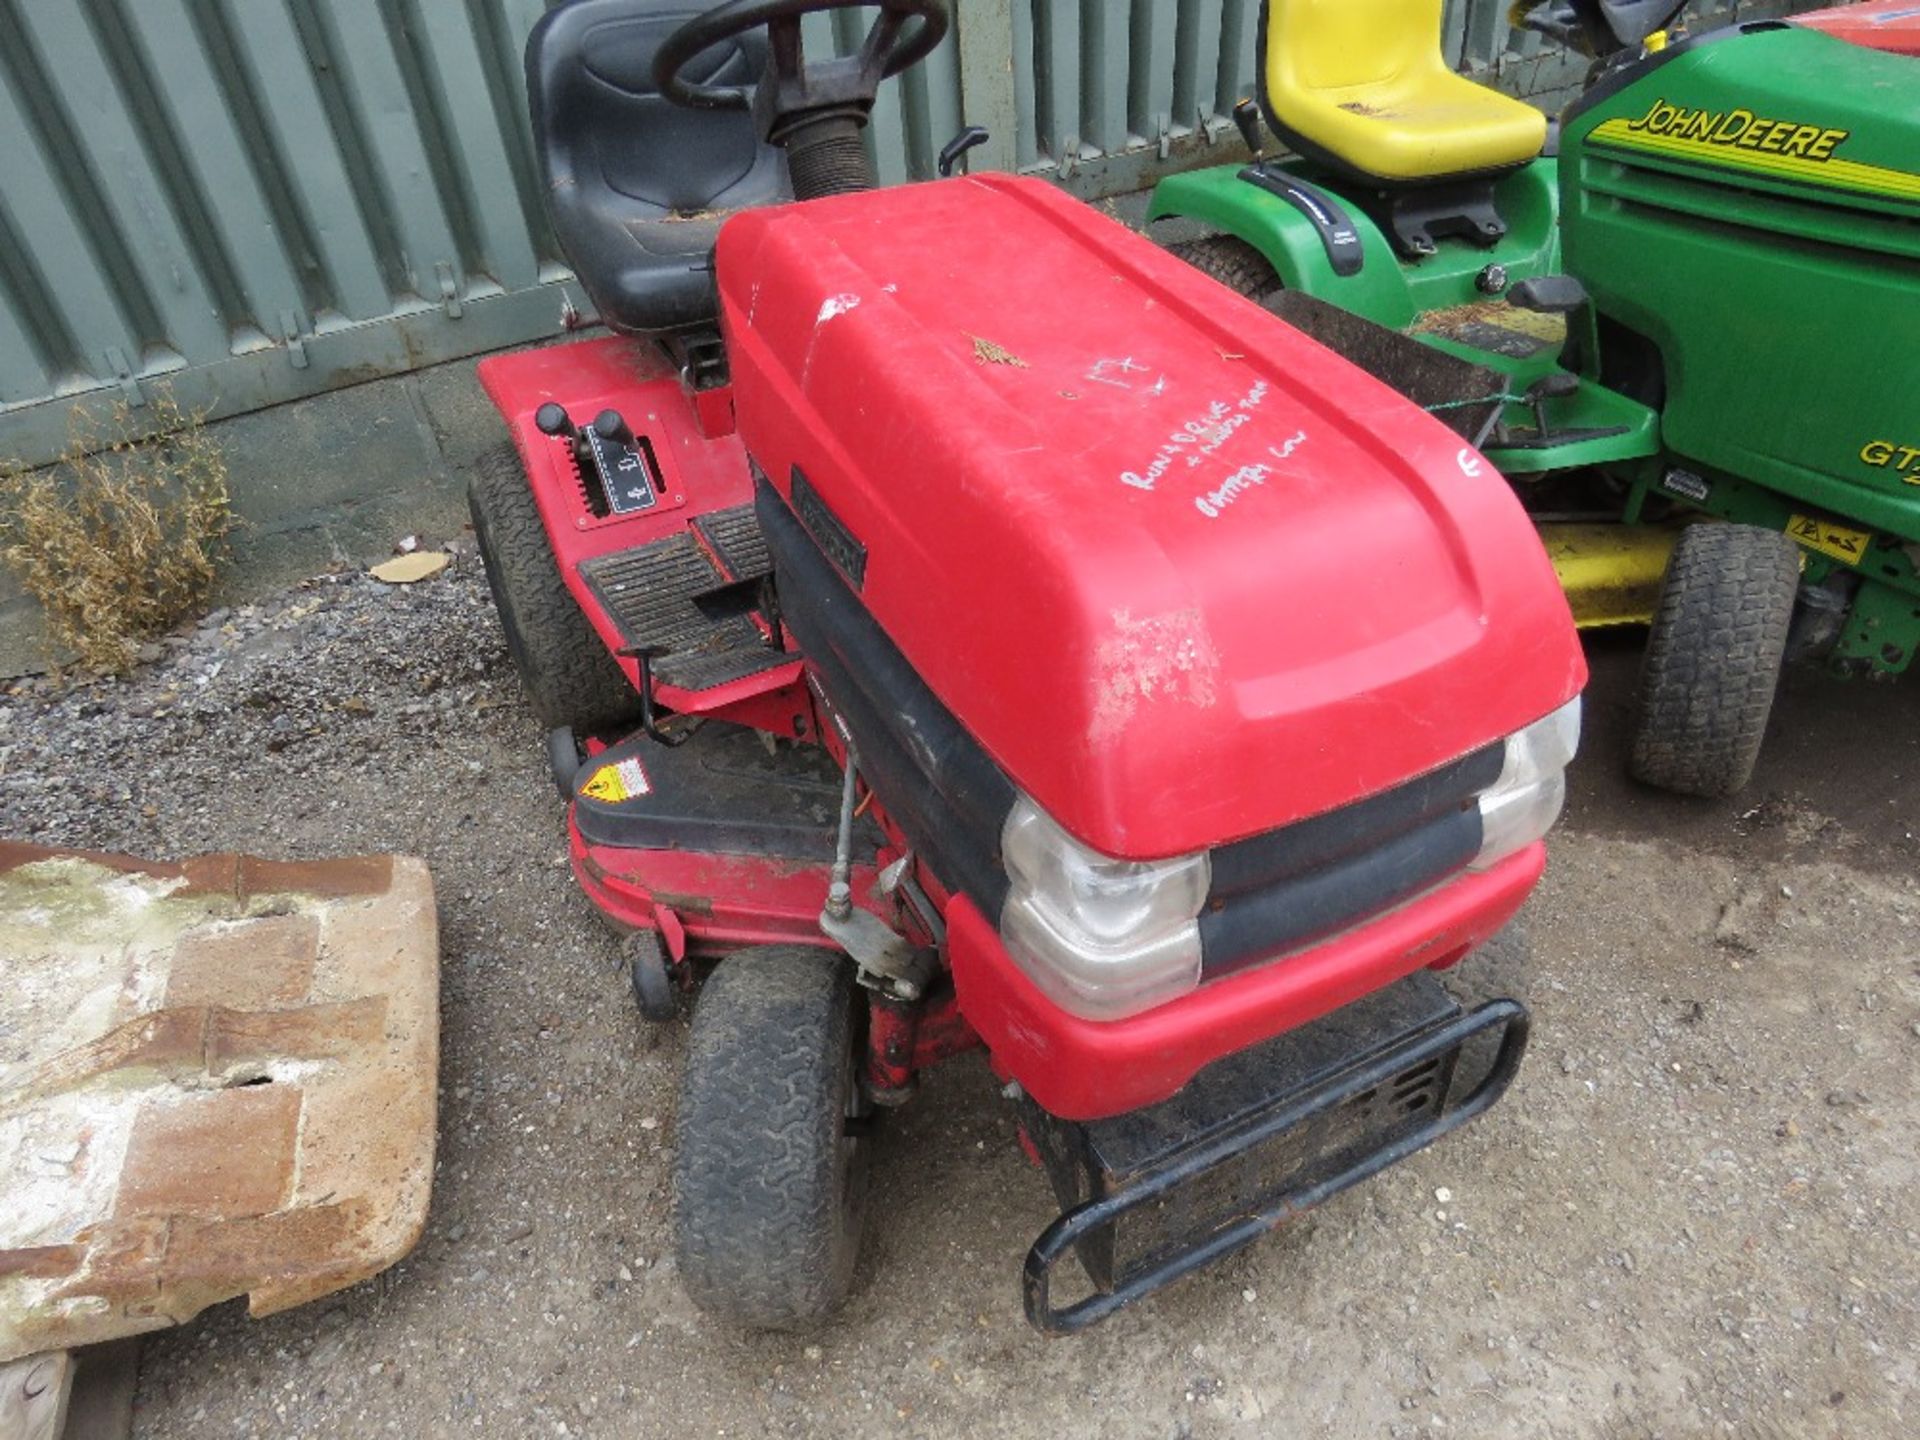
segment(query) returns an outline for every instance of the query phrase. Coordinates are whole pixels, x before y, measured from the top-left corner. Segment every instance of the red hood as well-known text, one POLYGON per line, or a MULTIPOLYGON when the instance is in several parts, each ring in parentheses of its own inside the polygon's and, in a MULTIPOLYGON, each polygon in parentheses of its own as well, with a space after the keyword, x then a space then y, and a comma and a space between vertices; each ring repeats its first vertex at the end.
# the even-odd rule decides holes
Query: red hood
POLYGON ((1015 781, 1074 834, 1107 853, 1141 857, 1185 852, 1263 831, 1395 785, 1537 719, 1579 691, 1585 671, 1568 610, 1539 542, 1503 479, 1448 429, 1331 352, 1088 207, 1039 182, 990 175, 745 213, 723 227, 716 259, 741 432, 750 454, 784 495, 795 465, 867 552, 861 598, 916 669, 1015 781))
POLYGON ((1850 4, 1792 16, 1793 23, 1819 29, 1851 43, 1892 53, 1920 57, 1920 0, 1869 0, 1865 3, 1850 4))

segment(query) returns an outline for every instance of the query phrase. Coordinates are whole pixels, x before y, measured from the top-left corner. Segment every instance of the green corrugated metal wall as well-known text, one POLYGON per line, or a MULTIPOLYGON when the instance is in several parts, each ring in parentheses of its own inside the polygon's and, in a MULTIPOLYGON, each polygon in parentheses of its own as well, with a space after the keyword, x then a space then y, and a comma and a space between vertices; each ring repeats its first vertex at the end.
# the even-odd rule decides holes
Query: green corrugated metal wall
MULTIPOLYGON (((354 381, 556 333, 582 306, 544 220, 525 120, 520 50, 543 0, 0 0, 0 380, 0 459, 40 462, 61 450, 73 398, 120 396, 137 405, 151 383, 168 383, 181 402, 225 416, 354 381)), ((967 120, 996 132, 975 162, 1048 174, 1091 196, 1132 188, 1235 144, 1226 112, 1251 84, 1255 0, 959 0, 960 36, 882 95, 870 136, 884 182, 929 176, 935 152, 967 120)), ((1582 65, 1508 29, 1504 0, 1448 0, 1443 41, 1463 68, 1521 94, 1558 98, 1578 82, 1582 65)), ((814 43, 861 34, 865 15, 812 16, 814 43)), ((1739 1, 1741 13, 1778 13, 1788 0, 1739 1)), ((1725 16, 1731 0, 1699 7, 1725 16)))

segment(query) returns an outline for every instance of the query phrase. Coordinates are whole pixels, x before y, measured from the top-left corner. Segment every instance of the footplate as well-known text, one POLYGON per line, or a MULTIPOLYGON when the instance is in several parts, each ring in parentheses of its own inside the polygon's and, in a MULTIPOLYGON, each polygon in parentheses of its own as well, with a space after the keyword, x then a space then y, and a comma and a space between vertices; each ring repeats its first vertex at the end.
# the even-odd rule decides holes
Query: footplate
POLYGON ((1146 1110, 1084 1125, 1058 1120, 1027 1101, 1025 1121, 1065 1212, 1040 1235, 1026 1259, 1023 1281, 1026 1316, 1043 1333, 1072 1333, 1243 1247, 1323 1201, 1427 1146, 1489 1108, 1512 1082, 1526 1046, 1529 1013, 1515 1000, 1497 1000, 1466 1013, 1423 971, 1314 1023, 1214 1064, 1171 1100, 1146 1110), (1055 1305, 1051 1293, 1056 1265, 1075 1250, 1094 1292, 1070 1304, 1055 1305), (1454 1099, 1463 1054, 1479 1078, 1454 1099))
POLYGON ((654 651, 653 673, 662 683, 693 691, 707 690, 785 664, 794 657, 771 644, 752 613, 758 599, 758 585, 772 569, 750 505, 696 519, 693 529, 634 548, 595 557, 580 564, 580 574, 630 646, 654 651))

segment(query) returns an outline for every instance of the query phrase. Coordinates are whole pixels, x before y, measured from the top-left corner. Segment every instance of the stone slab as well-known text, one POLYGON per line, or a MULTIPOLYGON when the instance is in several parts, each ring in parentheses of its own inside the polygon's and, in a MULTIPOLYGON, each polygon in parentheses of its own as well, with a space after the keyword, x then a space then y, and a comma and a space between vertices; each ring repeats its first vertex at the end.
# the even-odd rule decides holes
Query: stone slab
POLYGON ((438 1051, 438 949, 432 882, 423 861, 390 855, 298 864, 220 855, 169 865, 0 842, 0 1240, 0 1361, 117 1339, 185 1321, 207 1306, 246 1293, 255 1316, 307 1301, 376 1274, 410 1251, 425 1222, 433 1167, 438 1051))

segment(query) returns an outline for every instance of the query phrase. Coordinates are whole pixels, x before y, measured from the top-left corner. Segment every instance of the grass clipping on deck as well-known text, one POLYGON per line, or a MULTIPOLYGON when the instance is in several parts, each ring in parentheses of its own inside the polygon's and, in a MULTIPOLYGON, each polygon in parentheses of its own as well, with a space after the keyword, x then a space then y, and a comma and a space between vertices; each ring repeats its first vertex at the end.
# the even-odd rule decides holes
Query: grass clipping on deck
POLYGON ((45 612, 54 649, 71 652, 86 670, 114 674, 130 668, 143 641, 165 632, 196 611, 210 591, 233 526, 226 462, 219 445, 195 415, 161 389, 137 412, 121 401, 102 420, 76 408, 67 452, 58 465, 39 470, 0 467, 0 557, 45 612))

